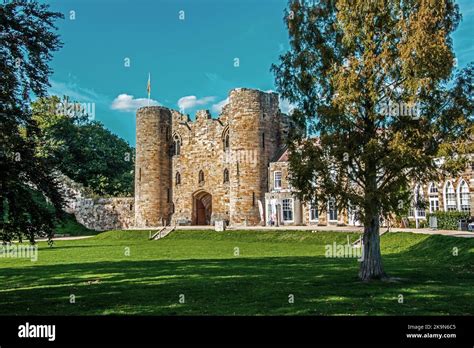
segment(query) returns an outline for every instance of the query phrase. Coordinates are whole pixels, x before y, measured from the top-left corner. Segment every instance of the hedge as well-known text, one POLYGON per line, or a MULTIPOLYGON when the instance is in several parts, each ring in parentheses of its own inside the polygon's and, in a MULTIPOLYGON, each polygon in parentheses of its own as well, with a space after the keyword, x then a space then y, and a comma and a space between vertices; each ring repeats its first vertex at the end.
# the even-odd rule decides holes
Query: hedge
POLYGON ((431 216, 435 216, 437 219, 437 228, 439 229, 454 230, 458 230, 458 223, 460 219, 468 219, 470 214, 466 212, 452 211, 446 212, 442 211, 438 211, 433 213, 427 214, 427 220, 428 222, 431 216))

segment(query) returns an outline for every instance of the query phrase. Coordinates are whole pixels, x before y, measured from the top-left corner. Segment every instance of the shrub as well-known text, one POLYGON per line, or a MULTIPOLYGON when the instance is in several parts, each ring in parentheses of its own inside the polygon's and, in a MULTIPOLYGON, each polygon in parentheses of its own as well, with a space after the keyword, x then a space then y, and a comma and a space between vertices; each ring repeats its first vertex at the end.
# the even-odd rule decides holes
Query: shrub
POLYGON ((433 213, 427 214, 427 222, 431 216, 435 216, 437 219, 437 226, 439 229, 456 230, 458 229, 458 223, 460 219, 469 219, 469 214, 465 212, 452 211, 448 212, 438 211, 433 213))

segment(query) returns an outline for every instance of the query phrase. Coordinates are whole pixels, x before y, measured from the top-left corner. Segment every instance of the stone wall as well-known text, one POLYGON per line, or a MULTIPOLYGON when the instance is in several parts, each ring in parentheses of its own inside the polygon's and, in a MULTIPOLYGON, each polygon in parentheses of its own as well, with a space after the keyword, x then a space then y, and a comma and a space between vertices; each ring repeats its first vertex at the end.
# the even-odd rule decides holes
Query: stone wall
POLYGON ((65 202, 64 211, 75 216, 77 222, 92 230, 101 231, 113 229, 126 229, 134 226, 135 213, 133 197, 119 198, 115 197, 111 198, 89 198, 90 193, 80 184, 74 181, 61 173, 57 173, 56 177, 59 182, 60 190, 63 198, 65 202))
POLYGON ((88 228, 98 231, 102 231, 116 229, 126 229, 134 226, 134 198, 117 198, 112 198, 83 199, 76 202, 74 209, 74 214, 78 222, 88 228))

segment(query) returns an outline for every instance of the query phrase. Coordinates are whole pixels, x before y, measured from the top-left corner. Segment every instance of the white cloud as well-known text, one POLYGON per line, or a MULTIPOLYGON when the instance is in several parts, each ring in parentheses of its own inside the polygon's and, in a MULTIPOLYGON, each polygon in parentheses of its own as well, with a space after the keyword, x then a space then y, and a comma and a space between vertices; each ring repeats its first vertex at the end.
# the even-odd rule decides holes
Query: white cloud
POLYGON ((220 113, 222 109, 225 105, 229 103, 229 98, 227 97, 226 99, 222 100, 221 101, 217 103, 212 105, 211 110, 212 112, 216 113, 220 113))
POLYGON ((111 107, 114 110, 125 112, 135 112, 139 108, 145 106, 156 106, 161 104, 157 101, 150 98, 150 102, 147 98, 139 98, 135 99, 132 95, 124 94, 119 94, 113 101, 111 107))
POLYGON ((179 99, 177 103, 178 107, 182 110, 191 109, 196 107, 199 106, 205 105, 215 100, 215 96, 209 96, 201 98, 197 98, 196 96, 192 95, 190 96, 185 96, 179 99))

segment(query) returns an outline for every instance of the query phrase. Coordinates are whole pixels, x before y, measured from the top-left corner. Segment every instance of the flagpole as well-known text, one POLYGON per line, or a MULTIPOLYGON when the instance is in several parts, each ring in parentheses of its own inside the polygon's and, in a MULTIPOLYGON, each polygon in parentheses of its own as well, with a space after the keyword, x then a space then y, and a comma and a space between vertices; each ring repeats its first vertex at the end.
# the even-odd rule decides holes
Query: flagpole
POLYGON ((151 86, 151 77, 149 72, 148 86, 147 91, 148 89, 148 106, 150 106, 150 102, 151 86))

